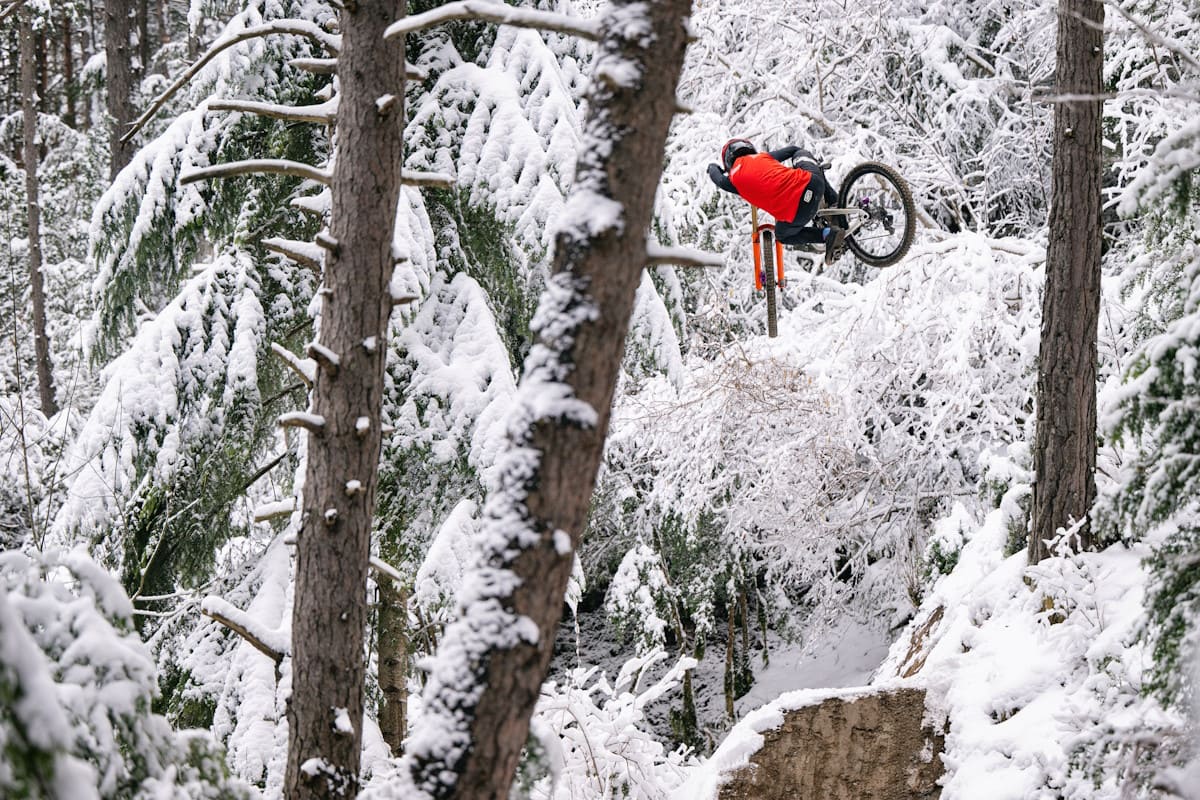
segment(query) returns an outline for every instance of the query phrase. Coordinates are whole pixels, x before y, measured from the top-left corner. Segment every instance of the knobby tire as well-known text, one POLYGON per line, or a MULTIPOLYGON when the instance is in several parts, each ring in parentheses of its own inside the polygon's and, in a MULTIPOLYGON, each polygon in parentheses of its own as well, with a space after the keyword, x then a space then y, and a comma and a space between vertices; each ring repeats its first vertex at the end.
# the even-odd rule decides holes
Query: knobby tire
POLYGON ((866 162, 853 168, 843 182, 839 198, 839 207, 851 209, 854 198, 854 184, 863 177, 874 174, 891 184, 900 199, 905 216, 905 223, 901 240, 897 247, 885 255, 872 254, 864 249, 851 234, 846 239, 846 244, 859 260, 870 266, 881 268, 894 265, 906 255, 915 237, 915 223, 916 219, 915 204, 909 186, 896 170, 886 165, 876 162, 866 162))
POLYGON ((766 295, 767 309, 767 322, 768 336, 774 338, 778 336, 777 319, 777 312, 775 246, 774 234, 768 230, 761 232, 762 269, 763 273, 762 280, 766 295))

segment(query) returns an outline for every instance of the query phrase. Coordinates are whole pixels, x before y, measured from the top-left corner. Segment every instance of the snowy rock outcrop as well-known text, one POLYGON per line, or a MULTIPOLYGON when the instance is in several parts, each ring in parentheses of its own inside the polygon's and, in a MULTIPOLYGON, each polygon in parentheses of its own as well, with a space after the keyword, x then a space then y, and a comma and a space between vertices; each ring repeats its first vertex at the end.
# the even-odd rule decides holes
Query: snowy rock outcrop
POLYGON ((926 714, 924 689, 909 686, 887 688, 869 687, 791 692, 747 716, 734 730, 702 770, 684 788, 691 796, 709 800, 792 800, 796 798, 821 798, 825 800, 929 800, 940 797, 938 782, 943 773, 941 756, 943 739, 939 725, 926 714))

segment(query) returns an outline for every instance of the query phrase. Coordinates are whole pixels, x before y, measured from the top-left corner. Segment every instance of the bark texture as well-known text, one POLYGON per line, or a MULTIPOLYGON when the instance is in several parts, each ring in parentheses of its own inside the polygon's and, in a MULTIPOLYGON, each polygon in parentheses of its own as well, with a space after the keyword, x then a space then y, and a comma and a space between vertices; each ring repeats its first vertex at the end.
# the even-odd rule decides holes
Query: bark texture
MULTIPOLYGON (((1034 456, 1035 477, 1029 559, 1033 564, 1050 555, 1046 542, 1060 529, 1085 519, 1095 498, 1097 331, 1100 299, 1101 219, 1101 139, 1103 40, 1103 4, 1095 0, 1060 0, 1058 14, 1057 70, 1051 205, 1037 388, 1037 423, 1034 456)), ((1082 548, 1091 547, 1091 535, 1085 524, 1080 533, 1082 548)))
POLYGON ((537 340, 526 362, 519 398, 520 416, 510 423, 511 444, 502 468, 501 488, 489 499, 483 533, 484 564, 463 588, 459 618, 446 632, 425 695, 426 711, 409 744, 408 763, 413 784, 396 796, 450 798, 507 798, 552 651, 565 593, 597 475, 635 294, 646 259, 646 238, 686 46, 684 19, 691 9, 688 0, 645 3, 617 0, 606 11, 587 100, 588 111, 575 182, 555 244, 554 269, 533 324, 537 340))
POLYGON ((58 411, 52 372, 45 305, 41 242, 38 170, 40 160, 36 136, 37 128, 37 114, 35 36, 32 24, 32 13, 27 7, 19 11, 20 33, 23 141, 22 156, 25 168, 28 272, 31 290, 32 316, 40 406, 43 413, 49 418, 58 411))
POLYGON ((107 111, 110 118, 110 181, 131 161, 134 150, 132 143, 121 143, 121 139, 134 117, 131 95, 134 77, 133 49, 130 43, 133 26, 133 5, 131 0, 105 0, 104 8, 106 69, 106 97, 107 111))
POLYGON ((291 799, 353 797, 358 790, 364 695, 364 641, 369 543, 377 480, 387 324, 392 305, 388 288, 393 269, 392 238, 401 183, 403 103, 391 103, 381 112, 375 101, 385 95, 404 96, 404 42, 382 38, 386 26, 404 14, 405 0, 381 2, 345 3, 341 16, 343 43, 338 69, 340 87, 336 157, 331 184, 330 248, 326 255, 319 343, 313 352, 320 367, 312 391, 312 413, 324 418, 323 430, 309 434, 302 525, 298 540, 293 621, 292 693, 288 711, 290 737, 285 796, 291 799))
POLYGON ((406 594, 392 579, 381 577, 378 583, 379 596, 377 634, 378 679, 381 696, 378 712, 378 722, 382 736, 394 755, 400 755, 407 728, 406 710, 408 698, 407 686, 409 650, 408 612, 406 594))

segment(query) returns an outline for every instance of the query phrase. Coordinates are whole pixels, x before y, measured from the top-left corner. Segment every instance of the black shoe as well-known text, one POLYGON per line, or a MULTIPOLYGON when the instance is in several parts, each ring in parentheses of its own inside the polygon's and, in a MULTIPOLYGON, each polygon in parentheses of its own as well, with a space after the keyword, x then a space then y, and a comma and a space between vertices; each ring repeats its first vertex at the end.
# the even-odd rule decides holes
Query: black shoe
POLYGON ((830 265, 841 256, 844 250, 844 242, 846 235, 846 230, 839 227, 837 228, 831 228, 830 233, 825 240, 825 261, 826 265, 830 265))

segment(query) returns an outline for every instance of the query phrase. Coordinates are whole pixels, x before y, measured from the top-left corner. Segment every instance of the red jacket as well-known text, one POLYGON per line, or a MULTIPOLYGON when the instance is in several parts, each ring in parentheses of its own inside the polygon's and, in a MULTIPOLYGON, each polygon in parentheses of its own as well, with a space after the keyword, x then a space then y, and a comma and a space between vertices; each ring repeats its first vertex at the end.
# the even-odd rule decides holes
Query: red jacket
POLYGON ((811 173, 803 169, 786 167, 768 153, 757 153, 738 158, 727 176, 740 196, 753 205, 766 211, 780 221, 792 222, 795 218, 801 198, 811 179, 811 173))

